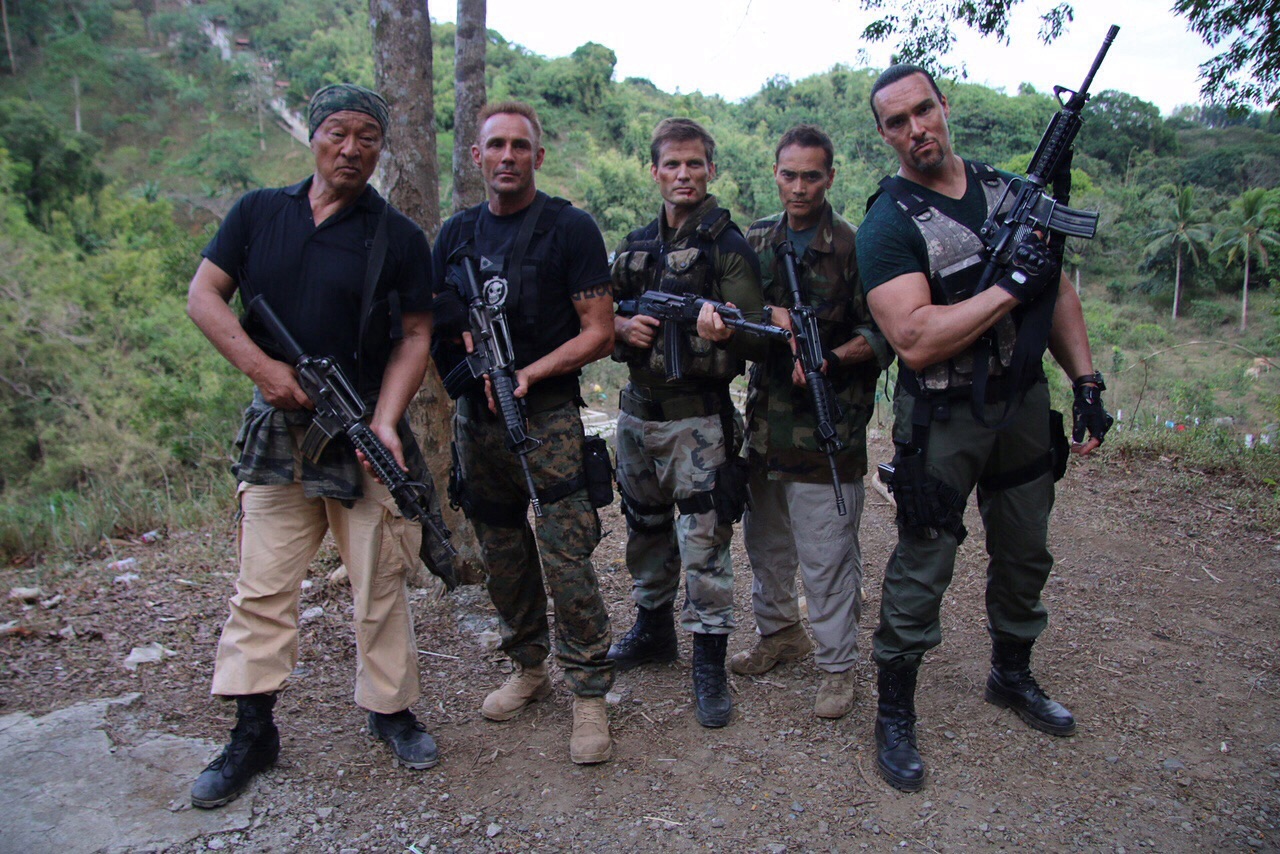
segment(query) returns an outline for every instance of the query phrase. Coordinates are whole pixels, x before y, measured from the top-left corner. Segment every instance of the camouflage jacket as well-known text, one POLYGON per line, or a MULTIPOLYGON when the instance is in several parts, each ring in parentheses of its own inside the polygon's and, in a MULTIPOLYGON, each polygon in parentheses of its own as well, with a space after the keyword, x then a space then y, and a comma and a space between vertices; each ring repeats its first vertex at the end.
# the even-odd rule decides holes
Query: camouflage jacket
MULTIPOLYGON (((302 484, 305 496, 328 498, 351 502, 362 497, 362 468, 350 443, 345 437, 339 436, 330 441, 318 461, 307 460, 300 452, 301 440, 311 422, 312 414, 309 410, 280 410, 267 403, 255 387, 253 400, 244 413, 242 423, 235 441, 240 456, 231 469, 239 481, 257 485, 282 485, 297 482, 302 484)), ((424 458, 406 419, 402 418, 398 428, 406 463, 415 480, 431 483, 424 458)))
MULTIPOLYGON (((870 360, 837 368, 829 373, 833 394, 843 414, 836 429, 846 448, 837 457, 837 468, 843 480, 860 479, 867 471, 866 426, 873 411, 876 379, 893 360, 893 353, 871 319, 860 282, 855 257, 855 228, 826 205, 816 233, 798 264, 801 289, 808 304, 815 307, 824 350, 831 350, 861 335, 875 354, 870 360)), ((789 343, 773 342, 768 357, 751 368, 747 409, 749 458, 756 469, 766 471, 770 479, 817 483, 829 481, 831 471, 825 454, 820 451, 815 434, 816 422, 808 391, 792 382, 793 358, 789 343)), ((783 307, 791 305, 790 290, 774 247, 788 237, 784 213, 754 222, 746 237, 760 258, 766 303, 783 307)))

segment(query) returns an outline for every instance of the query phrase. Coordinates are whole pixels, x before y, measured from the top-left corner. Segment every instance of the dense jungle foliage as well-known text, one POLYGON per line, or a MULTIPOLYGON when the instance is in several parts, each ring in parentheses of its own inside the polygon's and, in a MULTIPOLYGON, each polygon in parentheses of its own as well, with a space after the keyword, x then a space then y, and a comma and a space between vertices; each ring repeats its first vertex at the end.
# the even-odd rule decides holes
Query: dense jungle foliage
MULTIPOLYGON (((189 5, 151 0, 7 0, 9 42, 0 66, 0 552, 10 555, 86 547, 107 534, 188 522, 225 507, 230 488, 226 453, 249 383, 220 358, 185 317, 185 289, 204 243, 234 198, 248 188, 294 182, 310 172, 310 152, 281 129, 270 102, 298 110, 318 86, 346 79, 372 86, 373 65, 367 6, 357 0, 233 0, 189 5)), ((1280 404, 1267 356, 1280 348, 1273 254, 1280 246, 1280 116, 1185 106, 1170 116, 1122 91, 1106 90, 1092 99, 1076 156, 1072 204, 1102 211, 1099 238, 1071 246, 1068 271, 1084 295, 1098 367, 1108 373, 1110 406, 1122 412, 1121 426, 1219 424, 1211 443, 1241 449, 1243 434, 1274 433, 1280 404)), ((565 57, 546 59, 491 30, 487 74, 489 99, 520 98, 534 103, 544 118, 548 153, 539 186, 567 197, 594 215, 611 244, 656 213, 658 199, 648 174, 648 135, 659 118, 682 114, 702 120, 717 136, 719 175, 712 189, 743 225, 778 208, 771 170, 775 140, 788 126, 801 121, 822 125, 837 142, 835 208, 856 223, 879 178, 896 166, 866 107, 876 70, 840 66, 800 81, 778 76, 740 104, 700 93, 668 95, 643 79, 614 80, 614 52, 592 41, 565 57)), ((1012 94, 946 81, 956 150, 1014 171, 1024 169, 1057 102, 1027 86, 1012 94)), ((446 205, 453 121, 453 25, 433 26, 441 198, 446 205)))

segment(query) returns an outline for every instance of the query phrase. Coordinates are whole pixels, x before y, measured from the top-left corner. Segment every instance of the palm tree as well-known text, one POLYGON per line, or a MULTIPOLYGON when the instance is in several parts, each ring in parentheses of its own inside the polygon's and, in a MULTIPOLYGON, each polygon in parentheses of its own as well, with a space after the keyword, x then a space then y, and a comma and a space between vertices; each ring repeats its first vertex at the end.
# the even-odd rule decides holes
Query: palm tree
POLYGON ((1245 330, 1247 323, 1247 304, 1251 258, 1256 255, 1262 268, 1267 268, 1269 260, 1269 249, 1280 249, 1280 233, 1266 226, 1268 215, 1277 208, 1277 201, 1268 197, 1268 191, 1260 188, 1246 190, 1223 218, 1223 226, 1218 233, 1214 248, 1226 253, 1226 263, 1232 266, 1238 259, 1243 262, 1244 272, 1240 331, 1245 330))
POLYGON ((1149 257, 1172 250, 1175 260, 1175 286, 1172 310, 1172 319, 1177 320, 1182 290, 1181 278, 1184 253, 1194 265, 1198 266, 1201 256, 1207 252, 1212 237, 1206 212, 1195 208, 1193 187, 1186 186, 1175 191, 1173 197, 1175 205, 1172 216, 1159 224, 1148 233, 1152 239, 1143 252, 1149 257))

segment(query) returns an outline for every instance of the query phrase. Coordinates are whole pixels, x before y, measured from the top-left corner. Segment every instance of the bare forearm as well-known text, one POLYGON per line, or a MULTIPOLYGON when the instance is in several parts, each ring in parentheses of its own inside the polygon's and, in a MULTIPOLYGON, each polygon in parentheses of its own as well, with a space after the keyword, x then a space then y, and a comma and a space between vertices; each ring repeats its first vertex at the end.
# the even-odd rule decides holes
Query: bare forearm
POLYGON ((412 398, 421 387, 430 356, 430 320, 406 323, 405 336, 393 349, 384 373, 372 422, 394 428, 406 410, 412 398))
POLYGON ((1050 352, 1071 381, 1094 372, 1087 330, 1079 297, 1067 279, 1062 277, 1049 340, 1050 352))
POLYGON ((273 361, 246 333, 228 303, 236 288, 230 277, 206 259, 201 265, 189 288, 187 308, 187 315, 224 358, 257 384, 268 364, 273 361))
POLYGON ((892 291, 884 290, 895 284, 890 282, 871 291, 868 300, 871 311, 897 355, 910 368, 917 371, 955 356, 967 349, 984 333, 1018 304, 1013 296, 1001 288, 992 288, 954 305, 935 305, 928 301, 927 287, 922 299, 915 300, 915 307, 904 310, 892 291))

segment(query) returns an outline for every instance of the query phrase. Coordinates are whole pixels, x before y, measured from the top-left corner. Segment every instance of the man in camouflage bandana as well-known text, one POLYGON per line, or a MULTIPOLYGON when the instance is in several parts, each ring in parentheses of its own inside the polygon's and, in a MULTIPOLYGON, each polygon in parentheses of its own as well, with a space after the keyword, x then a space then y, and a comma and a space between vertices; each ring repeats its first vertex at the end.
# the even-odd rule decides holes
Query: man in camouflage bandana
POLYGON ((355 702, 368 711, 369 732, 389 744, 397 761, 412 769, 437 764, 437 746, 408 708, 420 697, 417 646, 406 594, 406 576, 417 569, 422 528, 404 519, 389 491, 365 469, 343 436, 308 457, 301 451, 314 406, 255 315, 243 329, 228 304, 237 289, 245 303, 263 296, 308 355, 333 358, 371 407, 370 427, 405 468, 430 485, 429 476, 403 414, 424 376, 430 350, 431 256, 423 231, 367 186, 382 150, 388 107, 378 94, 346 83, 317 91, 310 112, 314 175, 291 187, 250 192, 235 204, 207 248, 189 289, 188 314, 221 353, 255 383, 255 392, 236 441, 241 453, 233 469, 239 481, 239 576, 217 652, 212 694, 237 700, 237 720, 229 746, 193 783, 192 803, 208 809, 237 798, 255 774, 275 762, 280 742, 271 709, 297 663, 298 601, 302 582, 326 532, 332 533, 351 580, 357 655, 355 702))
MULTIPOLYGON (((803 371, 793 356, 791 342, 774 342, 767 359, 752 366, 747 411, 751 506, 744 519, 744 538, 754 577, 753 606, 759 637, 754 648, 734 655, 729 665, 737 673, 758 676, 781 662, 803 658, 813 647, 800 620, 795 579, 797 566, 804 581, 809 623, 817 645, 815 659, 822 676, 814 713, 823 718, 842 718, 853 706, 858 626, 862 602, 862 562, 858 536, 867 467, 866 426, 873 409, 876 378, 893 357, 867 312, 854 257, 854 228, 833 210, 825 196, 835 177, 832 140, 814 125, 799 125, 785 132, 776 148, 774 173, 784 211, 751 225, 747 239, 760 258, 766 300, 774 305, 791 306, 791 291, 776 247, 788 240, 795 249, 801 295, 816 311, 825 359, 822 366, 841 415, 835 426, 844 449, 836 455, 836 467, 848 512, 839 515, 832 486, 830 464, 816 437, 817 421, 803 371)), ((775 323, 791 327, 787 311, 774 309, 775 323)))

